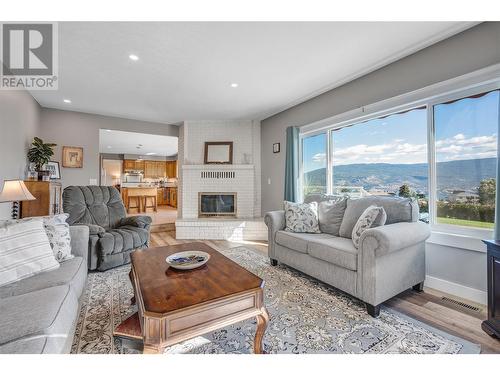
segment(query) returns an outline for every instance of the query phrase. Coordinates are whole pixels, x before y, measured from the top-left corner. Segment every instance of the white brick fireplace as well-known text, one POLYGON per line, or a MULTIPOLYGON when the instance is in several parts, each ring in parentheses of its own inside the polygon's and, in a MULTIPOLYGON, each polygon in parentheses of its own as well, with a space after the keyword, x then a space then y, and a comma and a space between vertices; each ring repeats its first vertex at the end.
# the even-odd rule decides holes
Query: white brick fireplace
POLYGON ((176 222, 176 235, 178 239, 214 239, 255 240, 266 239, 267 231, 261 217, 260 204, 260 121, 187 121, 181 126, 179 140, 179 218, 176 222), (199 218, 199 193, 236 193, 236 217, 199 218), (203 165, 203 158, 204 142, 229 141, 233 142, 233 164, 218 165, 214 164, 203 165))
POLYGON ((236 218, 255 218, 255 184, 254 179, 255 169, 253 165, 183 165, 182 169, 183 187, 182 191, 183 197, 182 217, 186 219, 198 218, 198 212, 199 208, 198 195, 201 192, 226 193, 237 193, 236 208, 236 218))

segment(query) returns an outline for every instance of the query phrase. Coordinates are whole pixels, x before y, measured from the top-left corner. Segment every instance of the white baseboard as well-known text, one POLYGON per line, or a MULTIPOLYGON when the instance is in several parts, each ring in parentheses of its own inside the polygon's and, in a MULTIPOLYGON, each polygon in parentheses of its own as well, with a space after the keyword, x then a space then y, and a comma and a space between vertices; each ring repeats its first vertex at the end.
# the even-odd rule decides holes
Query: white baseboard
POLYGON ((472 288, 445 280, 437 278, 432 276, 426 275, 424 286, 445 292, 446 293, 460 297, 471 301, 485 305, 487 304, 487 292, 472 288))

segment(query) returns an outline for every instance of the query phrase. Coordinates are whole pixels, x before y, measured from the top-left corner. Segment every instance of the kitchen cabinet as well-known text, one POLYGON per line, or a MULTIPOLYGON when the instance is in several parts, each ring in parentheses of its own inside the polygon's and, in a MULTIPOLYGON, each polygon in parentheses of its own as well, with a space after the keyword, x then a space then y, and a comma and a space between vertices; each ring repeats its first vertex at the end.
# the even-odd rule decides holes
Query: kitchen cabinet
POLYGON ((166 175, 170 178, 176 178, 177 176, 177 161, 173 160, 175 161, 167 161, 166 164, 166 175))
POLYGON ((177 208, 177 188, 175 187, 168 187, 167 189, 166 187, 167 193, 167 204, 172 207, 177 208))
POLYGON ((137 160, 125 159, 123 163, 123 168, 124 172, 131 171, 144 171, 145 164, 144 160, 137 160))
POLYGON ((159 205, 168 205, 168 194, 167 188, 158 188, 157 195, 158 206, 159 205))
POLYGON ((166 162, 164 161, 156 161, 155 164, 155 169, 157 178, 164 178, 166 174, 166 162))
POLYGON ((155 178, 156 176, 156 163, 155 161, 151 161, 147 160, 145 161, 144 162, 144 177, 147 178, 155 178))

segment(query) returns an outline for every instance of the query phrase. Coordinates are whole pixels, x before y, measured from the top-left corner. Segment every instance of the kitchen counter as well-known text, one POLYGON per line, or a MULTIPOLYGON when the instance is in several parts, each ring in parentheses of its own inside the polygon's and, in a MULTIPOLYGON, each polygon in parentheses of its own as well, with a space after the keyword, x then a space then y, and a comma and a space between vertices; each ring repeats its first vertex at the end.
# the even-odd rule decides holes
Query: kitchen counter
POLYGON ((128 209, 128 196, 136 196, 153 195, 157 197, 157 206, 168 205, 173 207, 177 207, 177 186, 158 187, 149 185, 142 185, 132 186, 126 185, 122 185, 121 190, 122 199, 124 203, 126 208, 128 209))

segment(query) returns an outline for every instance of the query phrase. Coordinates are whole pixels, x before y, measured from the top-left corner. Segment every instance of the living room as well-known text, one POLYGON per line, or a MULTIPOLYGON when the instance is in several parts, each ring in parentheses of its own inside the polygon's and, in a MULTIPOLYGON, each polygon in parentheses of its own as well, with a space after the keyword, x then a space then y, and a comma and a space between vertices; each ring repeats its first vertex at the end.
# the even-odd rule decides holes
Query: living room
MULTIPOLYGON (((312 18, 262 22, 228 16, 233 22, 173 20, 132 21, 128 15, 104 16, 103 23, 59 15, 39 22, 2 21, 0 113, 0 354, 14 364, 18 354, 69 354, 57 358, 88 358, 87 366, 102 357, 75 354, 107 354, 111 364, 120 363, 121 354, 167 354, 167 360, 183 369, 183 354, 269 354, 236 361, 263 357, 247 369, 259 370, 257 363, 291 367, 295 360, 277 354, 296 354, 320 366, 337 362, 348 369, 350 354, 375 354, 377 367, 390 358, 409 366, 413 357, 398 354, 422 354, 427 366, 431 354, 471 354, 487 372, 493 366, 482 358, 498 358, 500 347, 500 221, 497 193, 500 110, 500 22, 484 15, 472 20, 458 13, 440 21, 410 20, 395 14, 393 22, 312 18)), ((152 356, 132 356, 154 370, 152 356)), ((205 356, 189 356, 203 370, 205 356)), ((225 366, 226 356, 216 356, 216 366, 225 366)), ((445 356, 444 366, 456 366, 450 356, 445 356)))

